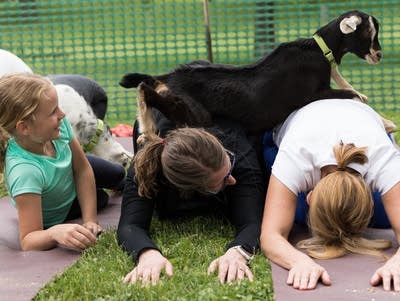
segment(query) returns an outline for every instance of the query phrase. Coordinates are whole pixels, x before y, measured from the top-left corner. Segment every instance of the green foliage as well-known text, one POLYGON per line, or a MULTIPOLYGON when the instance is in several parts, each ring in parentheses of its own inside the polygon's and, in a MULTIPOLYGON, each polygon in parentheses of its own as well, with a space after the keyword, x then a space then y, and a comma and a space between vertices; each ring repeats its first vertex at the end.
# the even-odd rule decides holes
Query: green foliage
POLYGON ((274 300, 270 266, 264 257, 259 253, 251 263, 252 270, 256 277, 255 281, 251 282, 246 280, 239 284, 221 285, 218 280, 216 275, 206 275, 207 268, 211 261, 224 253, 224 247, 234 235, 232 229, 227 221, 211 217, 197 217, 193 219, 160 222, 155 218, 151 231, 153 236, 165 255, 172 263, 174 267, 174 275, 170 278, 163 275, 159 284, 145 287, 140 284, 123 284, 122 279, 133 267, 132 260, 117 244, 115 231, 110 229, 101 236, 97 245, 85 251, 78 262, 65 271, 61 276, 57 277, 40 291, 34 300, 157 300, 270 300, 274 300))

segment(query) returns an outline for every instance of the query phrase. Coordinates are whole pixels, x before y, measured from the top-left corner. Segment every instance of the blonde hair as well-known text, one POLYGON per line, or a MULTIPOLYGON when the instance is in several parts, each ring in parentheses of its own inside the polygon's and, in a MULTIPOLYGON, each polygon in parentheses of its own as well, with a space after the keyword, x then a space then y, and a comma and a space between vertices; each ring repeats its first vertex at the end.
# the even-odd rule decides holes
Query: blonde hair
POLYGON ((41 99, 48 98, 46 94, 52 84, 49 80, 39 75, 28 73, 19 73, 17 74, 7 75, 0 77, 0 171, 2 172, 4 168, 4 161, 8 138, 14 134, 17 122, 23 120, 27 120, 34 117, 34 113, 39 105, 41 99))
POLYGON ((300 249, 305 249, 310 256, 320 259, 326 259, 339 257, 349 253, 367 254, 378 256, 384 256, 379 250, 391 247, 391 241, 387 240, 370 240, 362 237, 369 223, 373 213, 373 202, 370 189, 361 176, 354 170, 349 168, 348 164, 352 162, 360 164, 364 164, 368 162, 366 154, 367 147, 357 147, 353 144, 345 144, 341 143, 334 147, 334 152, 337 162, 337 169, 333 172, 323 177, 315 187, 311 196, 309 212, 309 226, 312 232, 312 237, 308 239, 300 241, 297 245, 300 249))
POLYGON ((169 132, 165 139, 154 137, 147 141, 143 148, 135 156, 134 161, 134 165, 138 187, 139 195, 151 198, 155 196, 159 190, 161 180, 163 176, 178 189, 183 197, 188 197, 193 191, 197 191, 201 193, 206 191, 211 175, 223 166, 226 154, 225 149, 217 138, 203 129, 195 128, 179 128, 169 132))

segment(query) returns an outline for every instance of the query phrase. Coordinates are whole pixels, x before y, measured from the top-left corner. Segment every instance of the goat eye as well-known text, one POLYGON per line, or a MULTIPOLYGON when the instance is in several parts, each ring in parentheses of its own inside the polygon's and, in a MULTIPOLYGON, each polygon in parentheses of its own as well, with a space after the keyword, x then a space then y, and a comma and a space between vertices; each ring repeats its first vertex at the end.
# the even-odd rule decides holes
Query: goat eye
POLYGON ((372 29, 369 25, 366 30, 369 34, 370 33, 372 32, 372 29))
POLYGON ((372 29, 371 28, 367 28, 364 32, 363 30, 363 36, 368 37, 370 37, 372 32, 372 29))

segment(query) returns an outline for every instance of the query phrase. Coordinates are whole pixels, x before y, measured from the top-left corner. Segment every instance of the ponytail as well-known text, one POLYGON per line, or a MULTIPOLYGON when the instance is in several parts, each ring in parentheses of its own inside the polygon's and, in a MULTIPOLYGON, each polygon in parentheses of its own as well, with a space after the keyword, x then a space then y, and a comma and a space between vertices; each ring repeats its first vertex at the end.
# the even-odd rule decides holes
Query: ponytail
POLYGON ((356 171, 348 166, 351 163, 365 164, 369 161, 366 155, 367 147, 357 147, 353 144, 345 144, 341 143, 334 147, 333 151, 337 161, 337 167, 334 171, 323 177, 315 187, 311 196, 309 214, 309 225, 313 236, 309 239, 300 241, 297 245, 300 248, 305 249, 310 256, 320 259, 326 259, 339 257, 349 253, 366 254, 378 256, 383 256, 380 250, 391 247, 391 241, 387 240, 371 240, 361 237, 368 226, 373 213, 373 201, 369 186, 365 182, 361 175, 356 171))
POLYGON ((337 170, 342 171, 349 171, 347 168, 350 163, 365 164, 368 162, 368 158, 366 155, 367 147, 357 147, 352 143, 345 144, 341 141, 338 145, 334 147, 333 151, 337 162, 337 170))
POLYGON ((152 140, 148 140, 142 150, 139 151, 135 156, 133 160, 135 170, 135 174, 138 185, 138 191, 139 195, 143 197, 150 198, 154 197, 158 193, 159 185, 158 180, 162 171, 161 156, 164 146, 163 139, 157 136, 153 136, 152 140))

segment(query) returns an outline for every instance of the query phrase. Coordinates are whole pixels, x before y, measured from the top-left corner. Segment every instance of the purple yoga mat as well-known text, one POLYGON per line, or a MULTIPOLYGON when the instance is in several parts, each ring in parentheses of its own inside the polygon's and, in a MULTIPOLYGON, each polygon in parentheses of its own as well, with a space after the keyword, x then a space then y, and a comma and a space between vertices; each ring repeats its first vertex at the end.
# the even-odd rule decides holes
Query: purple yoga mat
MULTIPOLYGON (((319 264, 326 268, 331 278, 332 282, 332 286, 325 286, 319 283, 315 290, 303 291, 297 290, 286 284, 288 271, 271 262, 275 300, 278 301, 287 301, 291 300, 302 301, 341 301, 352 300, 379 301, 400 300, 400 293, 391 292, 387 292, 383 290, 382 286, 373 287, 368 283, 375 270, 383 265, 383 259, 372 256, 350 254, 340 258, 328 260, 316 260, 319 264)), ((366 235, 370 238, 380 238, 391 239, 394 243, 394 247, 384 252, 390 256, 395 252, 399 245, 395 243, 394 232, 390 229, 368 229, 366 235)), ((296 226, 292 232, 290 240, 295 243, 301 239, 307 237, 306 229, 298 226, 296 226)))
MULTIPOLYGON (((12 206, 8 197, 0 198, 0 300, 24 301, 32 299, 42 287, 54 277, 62 272, 79 258, 80 252, 75 251, 59 247, 46 251, 30 251, 24 252, 20 250, 18 235, 18 225, 16 209, 12 206)), ((120 214, 121 197, 111 197, 108 206, 99 213, 99 221, 104 229, 116 228, 120 214)), ((124 145, 127 149, 132 151, 132 137, 126 138, 117 138, 120 143, 124 145)))
MULTIPOLYGON (((52 279, 55 275, 60 273, 79 258, 80 252, 75 251, 59 247, 46 251, 28 251, 24 252, 19 250, 18 229, 16 210, 11 204, 9 198, 2 198, 0 201, 0 219, 1 223, 0 234, 0 300, 30 300, 35 296, 39 289, 52 279)), ((113 197, 110 201, 109 205, 99 213, 99 223, 106 229, 111 228, 115 228, 118 222, 120 211, 121 196, 117 198, 113 197)))

